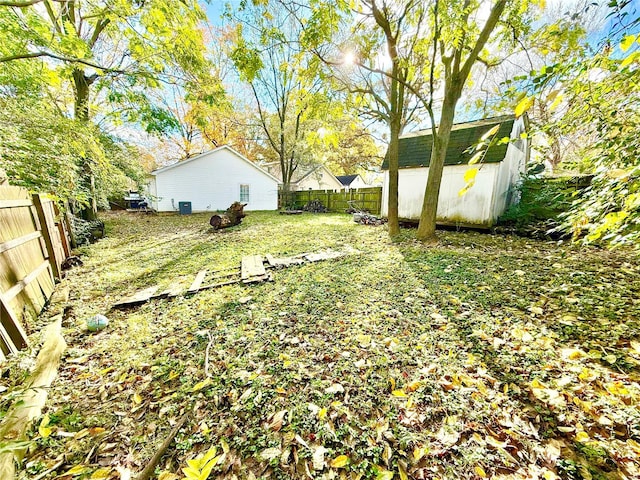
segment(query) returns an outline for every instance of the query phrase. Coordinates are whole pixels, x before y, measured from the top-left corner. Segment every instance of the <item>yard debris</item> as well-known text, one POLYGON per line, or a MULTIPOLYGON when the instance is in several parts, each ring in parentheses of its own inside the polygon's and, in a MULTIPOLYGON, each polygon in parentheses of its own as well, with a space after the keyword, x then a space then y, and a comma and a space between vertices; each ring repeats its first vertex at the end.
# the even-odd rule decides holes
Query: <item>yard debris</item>
POLYGON ((328 212, 328 209, 324 206, 320 200, 315 199, 308 202, 303 208, 304 211, 306 211, 314 213, 324 213, 328 212))
POLYGON ((155 294, 159 287, 155 286, 140 291, 114 304, 112 308, 121 309, 139 305, 153 299, 174 297, 183 294, 194 294, 200 291, 235 284, 241 282, 247 284, 273 280, 273 276, 267 269, 276 269, 308 263, 314 263, 319 261, 336 259, 347 255, 360 253, 356 249, 349 247, 339 251, 329 249, 313 253, 305 253, 291 257, 275 258, 271 253, 264 256, 254 255, 242 257, 240 268, 234 268, 209 272, 206 268, 198 272, 190 286, 185 292, 179 285, 175 285, 159 294, 155 294))
POLYGON ((114 308, 123 308, 127 307, 136 306, 145 303, 154 296, 155 292, 158 290, 159 286, 153 286, 137 292, 133 295, 122 300, 114 305, 114 308))
POLYGON ((45 341, 36 359, 36 364, 21 396, 16 400, 11 409, 4 418, 0 427, 0 437, 5 443, 4 448, 0 455, 0 470, 3 479, 12 480, 15 474, 15 458, 20 462, 29 444, 25 442, 27 429, 33 420, 39 416, 45 404, 51 384, 57 375, 61 357, 67 345, 61 333, 61 320, 59 319, 48 326, 44 336, 45 341))
POLYGON ((363 225, 368 225, 379 226, 385 224, 388 220, 385 218, 378 217, 367 213, 354 213, 353 218, 354 222, 359 223, 363 225))
POLYGON ((282 215, 296 215, 304 213, 304 210, 299 210, 281 210, 279 213, 282 215))
POLYGON ((388 220, 371 214, 368 210, 360 208, 355 201, 348 201, 349 207, 345 212, 353 214, 353 218, 354 222, 359 223, 365 225, 370 225, 377 226, 385 224, 388 220))
POLYGON ((231 227, 240 224, 242 220, 246 215, 243 210, 246 205, 239 202, 235 202, 226 210, 225 214, 219 215, 214 215, 211 217, 209 222, 214 230, 231 227))
POLYGON ((249 283, 260 282, 268 279, 269 277, 265 269, 262 256, 258 255, 244 256, 241 261, 241 276, 243 283, 249 283))

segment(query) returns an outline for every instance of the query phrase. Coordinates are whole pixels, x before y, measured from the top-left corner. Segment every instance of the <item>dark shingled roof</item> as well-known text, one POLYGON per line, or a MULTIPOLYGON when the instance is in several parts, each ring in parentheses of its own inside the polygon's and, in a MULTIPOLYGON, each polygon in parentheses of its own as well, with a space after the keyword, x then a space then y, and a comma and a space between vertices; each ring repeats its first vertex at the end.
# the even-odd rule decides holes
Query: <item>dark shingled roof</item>
MULTIPOLYGON (((501 124, 495 138, 500 139, 506 137, 510 137, 515 119, 513 116, 501 116, 453 125, 444 165, 451 165, 466 164, 473 155, 473 151, 467 151, 469 147, 473 147, 487 131, 497 124, 501 124)), ((408 134, 401 137, 399 141, 399 168, 405 168, 428 167, 430 163, 432 144, 431 130, 408 134)), ((498 163, 505 159, 508 143, 498 145, 492 145, 487 151, 482 163, 498 163)), ((388 169, 388 161, 386 157, 381 169, 388 169)))
POLYGON ((348 186, 356 179, 358 175, 356 174, 354 175, 350 175, 336 176, 336 177, 344 186, 348 186))

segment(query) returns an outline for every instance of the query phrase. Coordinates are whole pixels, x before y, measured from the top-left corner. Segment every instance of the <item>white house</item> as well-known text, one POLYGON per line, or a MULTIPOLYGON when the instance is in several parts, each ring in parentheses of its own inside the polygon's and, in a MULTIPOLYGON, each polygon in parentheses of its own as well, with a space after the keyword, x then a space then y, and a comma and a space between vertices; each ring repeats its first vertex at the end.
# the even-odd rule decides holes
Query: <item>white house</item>
MULTIPOLYGON (((313 190, 339 190, 343 188, 342 184, 330 170, 325 165, 315 165, 305 168, 301 166, 293 173, 290 185, 290 191, 313 190)), ((279 162, 272 162, 263 166, 272 176, 282 179, 279 162)))
MULTIPOLYGON (((523 134, 527 131, 528 119, 526 115, 521 117, 504 116, 457 124, 453 126, 445 161, 437 211, 437 222, 443 224, 490 228, 509 205, 518 201, 517 188, 529 160, 530 142, 523 134), (484 134, 497 125, 499 128, 480 163, 470 166, 468 164, 484 134), (471 168, 479 168, 474 184, 463 196, 459 193, 466 186, 465 173, 471 168), (498 140, 508 138, 508 142, 498 140)), ((399 145, 399 183, 398 187, 399 217, 404 220, 415 221, 419 220, 428 176, 432 142, 431 130, 407 134, 401 137, 399 145)), ((386 159, 382 167, 385 172, 383 188, 382 215, 388 215, 388 163, 386 159)))
POLYGON ((362 188, 366 188, 371 187, 363 179, 359 174, 354 175, 350 175, 337 176, 335 177, 341 182, 342 186, 345 190, 348 190, 362 188))
POLYGON ((277 210, 279 180, 228 146, 222 146, 215 149, 185 160, 154 171, 149 186, 149 192, 154 199, 154 208, 160 211, 177 211, 181 202, 191 202, 191 211, 205 211, 226 210, 235 200, 247 204, 244 210, 277 210))

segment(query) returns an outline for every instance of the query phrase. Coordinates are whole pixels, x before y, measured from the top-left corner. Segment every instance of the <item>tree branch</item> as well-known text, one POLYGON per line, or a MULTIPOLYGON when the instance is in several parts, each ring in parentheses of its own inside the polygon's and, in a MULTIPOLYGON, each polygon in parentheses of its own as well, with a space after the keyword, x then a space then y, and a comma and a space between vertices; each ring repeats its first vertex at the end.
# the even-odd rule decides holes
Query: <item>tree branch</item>
POLYGON ((484 47, 490 36, 497 24, 507 4, 507 0, 498 0, 492 8, 491 12, 479 36, 473 49, 465 61, 463 66, 460 70, 460 78, 465 79, 467 78, 475 61, 484 47))
POLYGON ((67 57, 49 52, 41 52, 33 52, 0 57, 0 63, 4 63, 17 60, 34 58, 45 57, 56 59, 68 63, 76 63, 90 67, 109 73, 124 74, 131 73, 124 70, 117 69, 101 66, 88 60, 69 57, 67 57))
MULTIPOLYGON (((34 5, 38 3, 41 3, 45 0, 26 0, 22 1, 8 0, 0 0, 0 7, 6 7, 25 8, 34 5)), ((52 1, 62 3, 67 0, 50 0, 52 1)))

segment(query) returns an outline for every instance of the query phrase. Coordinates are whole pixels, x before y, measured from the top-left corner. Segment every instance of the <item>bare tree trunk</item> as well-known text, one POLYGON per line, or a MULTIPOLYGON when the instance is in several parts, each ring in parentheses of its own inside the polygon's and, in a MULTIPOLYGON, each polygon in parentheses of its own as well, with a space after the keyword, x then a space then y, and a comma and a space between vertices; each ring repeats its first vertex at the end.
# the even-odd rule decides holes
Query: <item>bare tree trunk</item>
POLYGON ((399 232, 398 192, 398 184, 399 176, 398 172, 399 160, 399 146, 400 120, 400 116, 394 116, 390 123, 390 140, 387 153, 389 165, 388 211, 388 230, 390 236, 396 236, 399 232))
POLYGON ((433 139, 433 145, 432 149, 427 182, 419 224, 416 236, 420 241, 434 242, 437 240, 436 235, 436 219, 438 200, 441 183, 444 164, 451 131, 453 124, 456 104, 459 97, 457 93, 459 89, 454 85, 449 91, 454 90, 445 96, 440 122, 437 130, 437 134, 433 139))
POLYGON ((92 82, 89 77, 86 76, 83 70, 75 68, 72 73, 75 93, 74 114, 75 118, 83 122, 89 122, 89 90, 92 82))
MULTIPOLYGON (((74 86, 75 97, 74 108, 74 115, 76 119, 84 123, 88 123, 90 118, 89 111, 89 101, 90 87, 93 82, 92 78, 87 76, 83 70, 77 68, 72 71, 74 86)), ((82 207, 81 211, 79 212, 81 217, 86 220, 97 220, 97 206, 95 178, 90 159, 84 158, 83 170, 85 175, 87 184, 86 186, 89 191, 89 199, 90 205, 82 207)))

